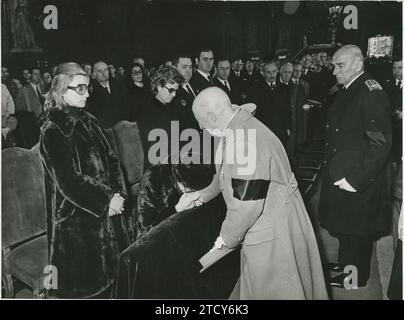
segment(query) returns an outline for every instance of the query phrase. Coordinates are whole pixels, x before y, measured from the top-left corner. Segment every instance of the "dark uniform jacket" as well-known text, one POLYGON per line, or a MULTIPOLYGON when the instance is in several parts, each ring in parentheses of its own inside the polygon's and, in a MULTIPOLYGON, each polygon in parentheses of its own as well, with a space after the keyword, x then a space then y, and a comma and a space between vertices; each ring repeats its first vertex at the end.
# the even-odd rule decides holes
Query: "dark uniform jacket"
POLYGON ((391 146, 391 130, 390 107, 388 97, 379 84, 365 73, 358 78, 346 89, 339 91, 329 112, 326 127, 326 150, 323 171, 322 189, 320 194, 319 213, 319 221, 330 232, 349 235, 364 236, 379 236, 388 231, 390 218, 388 216, 389 210, 385 207, 388 203, 385 199, 388 193, 385 186, 386 172, 386 162, 388 158, 391 146), (346 181, 358 192, 354 193, 339 189, 333 183, 345 177, 346 181))

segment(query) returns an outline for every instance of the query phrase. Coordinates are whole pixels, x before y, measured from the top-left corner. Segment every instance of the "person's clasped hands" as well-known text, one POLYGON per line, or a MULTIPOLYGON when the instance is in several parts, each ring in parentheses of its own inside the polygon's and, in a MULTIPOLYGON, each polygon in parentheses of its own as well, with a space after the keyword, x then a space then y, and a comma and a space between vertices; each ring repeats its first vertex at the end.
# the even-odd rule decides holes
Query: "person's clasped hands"
POLYGON ((125 200, 120 194, 116 193, 112 198, 109 205, 109 216, 113 216, 118 214, 122 214, 124 210, 124 202, 125 200))
POLYGON ((184 193, 179 200, 175 207, 177 213, 178 212, 184 211, 194 207, 197 206, 197 207, 203 205, 204 203, 202 200, 201 194, 197 191, 194 192, 184 193))

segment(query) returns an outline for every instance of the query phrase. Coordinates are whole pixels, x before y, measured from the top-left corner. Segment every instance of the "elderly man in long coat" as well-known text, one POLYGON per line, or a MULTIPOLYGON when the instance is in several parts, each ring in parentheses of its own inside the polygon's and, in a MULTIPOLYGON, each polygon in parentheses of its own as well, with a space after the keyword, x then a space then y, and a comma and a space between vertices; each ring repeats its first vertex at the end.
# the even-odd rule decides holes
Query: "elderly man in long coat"
POLYGON ((243 108, 232 106, 224 91, 218 88, 209 88, 202 91, 196 98, 193 105, 193 112, 201 127, 208 130, 212 134, 221 137, 217 155, 216 174, 210 186, 192 195, 186 194, 180 200, 178 205, 186 207, 186 202, 190 203, 207 202, 222 192, 227 208, 227 213, 214 247, 218 249, 234 248, 242 242, 241 259, 241 275, 238 283, 240 299, 328 299, 316 240, 310 220, 304 206, 302 198, 297 188, 297 182, 291 170, 285 150, 277 137, 248 111, 243 108), (248 156, 241 160, 243 154, 248 156))
POLYGON ((390 107, 387 95, 379 84, 364 71, 364 60, 362 52, 357 46, 348 45, 339 49, 333 56, 334 71, 338 84, 343 85, 343 89, 338 93, 329 113, 326 126, 327 134, 327 139, 319 207, 319 220, 322 226, 339 239, 339 262, 328 265, 331 270, 341 272, 330 281, 331 286, 348 288, 345 284, 354 280, 353 265, 357 272, 357 283, 359 287, 366 285, 370 275, 370 267, 373 244, 377 238, 390 232, 391 217, 387 202, 386 171, 386 166, 391 146, 391 130, 390 107))

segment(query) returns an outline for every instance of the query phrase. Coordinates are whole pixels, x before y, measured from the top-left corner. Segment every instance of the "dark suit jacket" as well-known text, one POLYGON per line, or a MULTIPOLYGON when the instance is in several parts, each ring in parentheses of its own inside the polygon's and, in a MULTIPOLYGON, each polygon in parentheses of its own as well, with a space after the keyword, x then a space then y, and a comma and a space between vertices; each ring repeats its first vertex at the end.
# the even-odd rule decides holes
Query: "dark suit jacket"
MULTIPOLYGON (((195 98, 193 94, 187 92, 181 85, 176 94, 176 95, 171 104, 175 106, 179 113, 179 118, 181 130, 189 128, 200 130, 199 125, 193 114, 192 109, 192 105, 195 98)), ((194 88, 192 88, 194 91, 195 92, 194 88)))
POLYGON ((244 70, 241 71, 240 81, 240 85, 241 91, 245 93, 247 97, 246 96, 245 102, 251 102, 254 97, 253 97, 255 89, 254 88, 263 81, 264 81, 262 77, 258 72, 254 72, 250 75, 244 70))
POLYGON ((309 91, 309 87, 308 83, 304 80, 300 79, 296 85, 291 81, 289 85, 290 87, 290 95, 292 111, 292 135, 295 143, 302 144, 306 142, 307 136, 307 112, 303 109, 303 105, 307 103, 308 95, 309 91))
POLYGON ((120 121, 128 118, 128 97, 126 88, 121 82, 117 82, 113 80, 109 80, 111 92, 110 95, 96 80, 93 84, 93 88, 88 101, 88 111, 97 118, 104 129, 110 128, 120 121))
POLYGON ((224 85, 222 83, 216 76, 213 81, 215 86, 216 86, 225 91, 229 97, 232 104, 236 104, 239 105, 241 100, 240 94, 241 96, 240 87, 238 81, 230 79, 230 78, 227 80, 230 86, 230 90, 224 85))
POLYGON ((282 144, 286 147, 288 135, 286 130, 291 129, 291 112, 289 96, 287 87, 279 84, 273 89, 270 88, 266 81, 260 81, 252 90, 252 100, 257 106, 256 117, 262 122, 281 140, 282 144))
POLYGON ((402 111, 402 88, 396 86, 396 82, 394 78, 385 82, 384 88, 389 97, 391 105, 392 115, 392 145, 391 160, 395 162, 401 162, 402 154, 402 119, 398 119, 396 115, 396 111, 402 111))
POLYGON ((195 72, 194 72, 190 81, 190 85, 191 85, 193 89, 195 94, 197 95, 203 90, 209 87, 213 86, 213 82, 211 83, 206 79, 197 71, 195 72))

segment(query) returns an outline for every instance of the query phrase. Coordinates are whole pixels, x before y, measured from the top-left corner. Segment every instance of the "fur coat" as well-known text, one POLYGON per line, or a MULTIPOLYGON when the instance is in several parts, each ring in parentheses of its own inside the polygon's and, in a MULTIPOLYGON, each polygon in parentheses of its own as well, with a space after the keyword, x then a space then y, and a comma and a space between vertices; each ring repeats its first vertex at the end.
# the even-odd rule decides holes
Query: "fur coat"
POLYGON ((125 215, 108 216, 109 202, 116 192, 126 197, 124 182, 118 159, 106 138, 96 118, 80 108, 65 107, 62 111, 57 110, 49 112, 46 120, 41 128, 40 143, 40 150, 46 173, 46 193, 50 263, 58 268, 58 289, 51 292, 52 295, 67 298, 87 297, 99 294, 109 287, 113 281, 119 253, 129 245, 125 215))

